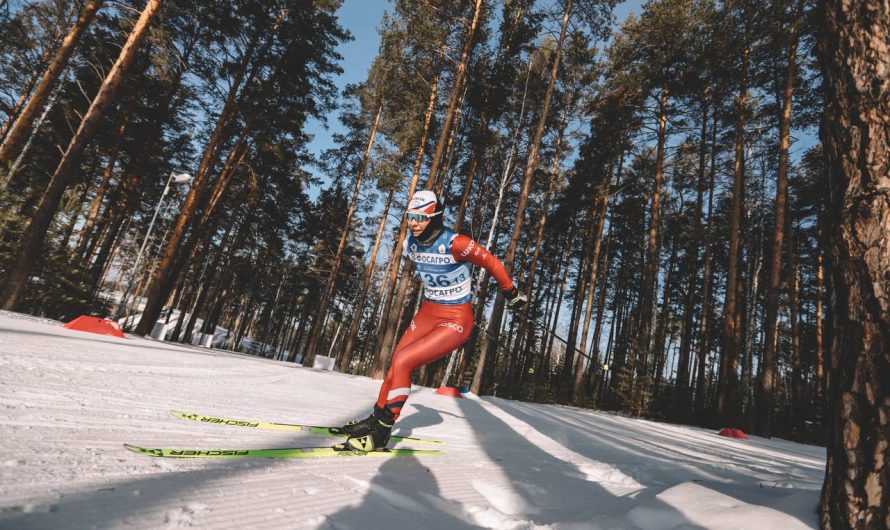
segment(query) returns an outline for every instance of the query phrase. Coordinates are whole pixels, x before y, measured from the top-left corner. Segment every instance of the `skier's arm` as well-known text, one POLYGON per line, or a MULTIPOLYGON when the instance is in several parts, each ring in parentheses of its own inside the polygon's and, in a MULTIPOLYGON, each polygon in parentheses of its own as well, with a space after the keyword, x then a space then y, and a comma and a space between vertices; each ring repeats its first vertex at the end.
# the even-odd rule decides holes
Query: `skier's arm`
POLYGON ((451 244, 451 251, 453 258, 459 262, 468 262, 474 265, 482 267, 489 271, 500 287, 506 294, 516 289, 502 262, 481 245, 465 235, 459 234, 453 240, 451 244))

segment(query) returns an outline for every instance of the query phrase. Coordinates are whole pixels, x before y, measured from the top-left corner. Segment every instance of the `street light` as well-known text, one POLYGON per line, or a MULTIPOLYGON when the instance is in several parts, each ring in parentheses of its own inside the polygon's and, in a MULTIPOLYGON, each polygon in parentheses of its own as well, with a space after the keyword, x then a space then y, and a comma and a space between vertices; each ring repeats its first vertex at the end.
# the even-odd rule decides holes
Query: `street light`
POLYGON ((120 318, 127 305, 128 299, 134 284, 134 277, 137 273, 141 264, 142 258, 152 233, 155 222, 162 204, 170 189, 171 183, 180 184, 184 184, 190 182, 192 178, 190 174, 184 173, 175 174, 171 172, 155 210, 149 226, 129 276, 128 286, 117 309, 115 319, 120 318))

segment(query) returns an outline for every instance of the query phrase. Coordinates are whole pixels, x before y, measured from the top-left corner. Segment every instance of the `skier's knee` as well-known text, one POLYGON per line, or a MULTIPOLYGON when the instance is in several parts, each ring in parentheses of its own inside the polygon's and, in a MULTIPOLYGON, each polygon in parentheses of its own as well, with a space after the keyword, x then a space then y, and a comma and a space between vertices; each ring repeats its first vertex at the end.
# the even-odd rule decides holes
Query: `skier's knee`
POLYGON ((403 357, 396 357, 392 362, 390 369, 393 373, 408 373, 412 372, 415 367, 413 362, 403 357))

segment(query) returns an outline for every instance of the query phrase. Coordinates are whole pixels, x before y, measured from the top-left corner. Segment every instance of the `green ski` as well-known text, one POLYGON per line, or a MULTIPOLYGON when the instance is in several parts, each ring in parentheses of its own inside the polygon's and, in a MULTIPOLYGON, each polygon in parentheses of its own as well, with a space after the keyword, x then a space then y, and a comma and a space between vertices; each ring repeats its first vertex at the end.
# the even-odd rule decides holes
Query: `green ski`
POLYGON ((280 448, 264 449, 220 449, 146 448, 124 443, 126 449, 137 454, 154 457, 171 458, 272 458, 276 459, 338 457, 377 457, 439 455, 444 453, 440 450, 383 449, 368 452, 349 449, 343 444, 331 447, 280 448))
MULTIPOLYGON (((328 436, 347 437, 344 433, 336 432, 337 427, 315 426, 236 419, 205 415, 191 412, 171 411, 172 415, 176 418, 206 423, 264 430, 273 430, 295 432, 303 432, 318 435, 328 436)), ((445 442, 434 440, 394 435, 389 438, 392 443, 407 442, 418 444, 437 445, 445 445, 445 442)))

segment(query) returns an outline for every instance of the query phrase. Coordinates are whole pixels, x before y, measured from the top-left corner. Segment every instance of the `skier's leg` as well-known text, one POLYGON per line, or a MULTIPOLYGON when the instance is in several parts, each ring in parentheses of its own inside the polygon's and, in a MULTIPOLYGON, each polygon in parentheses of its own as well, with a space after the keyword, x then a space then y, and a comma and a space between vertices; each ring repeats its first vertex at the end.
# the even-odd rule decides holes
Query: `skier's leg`
POLYGON ((446 306, 435 304, 424 304, 412 324, 411 337, 403 337, 394 355, 384 384, 381 389, 375 409, 368 421, 368 431, 362 434, 351 436, 344 446, 368 452, 386 447, 393 426, 410 392, 411 374, 415 368, 437 359, 454 350, 466 341, 472 329, 473 321, 472 309, 468 303, 458 306, 446 306))
MULTIPOLYGON (((432 330, 437 322, 428 309, 425 309, 426 304, 422 304, 407 330, 400 339, 396 347, 396 352, 421 338, 427 333, 432 330)), ((391 423, 392 419, 382 406, 376 406, 370 415, 363 420, 351 422, 337 429, 339 432, 354 436, 364 436, 370 433, 371 428, 377 421, 376 416, 383 418, 391 423)), ((381 401, 379 396, 385 396, 389 393, 392 382, 391 371, 388 372, 380 388, 377 402, 381 401)))
POLYGON ((400 351, 424 337, 434 329, 439 320, 434 313, 430 304, 423 303, 411 322, 408 328, 400 339, 393 353, 393 361, 391 363, 380 389, 376 403, 375 409, 381 409, 385 406, 389 393, 393 390, 399 388, 393 386, 393 375, 392 366, 400 351))
MULTIPOLYGON (((423 304, 429 308, 427 315, 435 317, 431 330, 416 339, 399 346, 394 354, 386 379, 388 383, 380 392, 375 408, 384 409, 391 413, 393 421, 397 419, 410 391, 412 373, 415 369, 438 359, 461 346, 468 338, 473 326, 472 309, 469 304, 454 306, 446 306, 435 304, 423 304)), ((429 327, 429 322, 424 322, 424 327, 429 327)))

